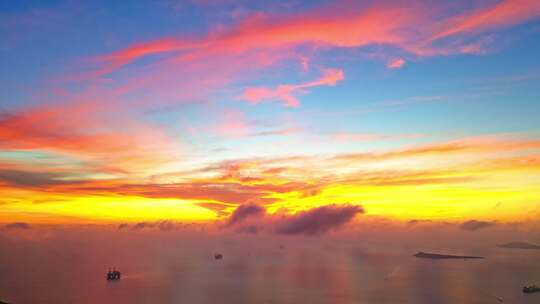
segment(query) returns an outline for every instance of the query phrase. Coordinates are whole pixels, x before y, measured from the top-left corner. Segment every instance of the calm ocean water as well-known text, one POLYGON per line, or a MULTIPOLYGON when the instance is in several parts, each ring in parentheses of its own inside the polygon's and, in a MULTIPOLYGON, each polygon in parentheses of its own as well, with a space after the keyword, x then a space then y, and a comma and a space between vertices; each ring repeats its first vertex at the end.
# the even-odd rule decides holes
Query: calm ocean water
POLYGON ((236 303, 482 303, 540 303, 540 294, 524 295, 521 291, 522 285, 540 282, 540 251, 505 250, 496 248, 473 252, 488 255, 486 260, 450 260, 442 261, 413 258, 414 250, 400 246, 362 244, 361 242, 312 238, 259 239, 255 237, 238 238, 206 237, 208 238, 125 234, 114 239, 93 235, 81 237, 53 238, 45 241, 0 239, 0 298, 14 304, 35 303, 49 304, 76 303, 236 303), (109 266, 115 266, 123 272, 123 278, 117 282, 107 282, 104 275, 109 266), (213 260, 215 251, 224 254, 224 260, 213 260))

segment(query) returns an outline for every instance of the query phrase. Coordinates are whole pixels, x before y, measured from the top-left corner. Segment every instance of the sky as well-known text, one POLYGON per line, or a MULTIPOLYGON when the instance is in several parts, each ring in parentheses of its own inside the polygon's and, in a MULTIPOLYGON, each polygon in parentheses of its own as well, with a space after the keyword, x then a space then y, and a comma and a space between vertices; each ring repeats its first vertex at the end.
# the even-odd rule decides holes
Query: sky
POLYGON ((538 88, 540 77, 540 1, 532 0, 424 1, 323 1, 166 0, 160 1, 0 1, 0 222, 19 228, 32 224, 117 223, 133 227, 168 227, 172 222, 214 224, 250 232, 267 229, 286 234, 320 234, 334 228, 359 221, 415 224, 420 222, 459 223, 466 230, 476 230, 496 223, 537 222, 540 217, 540 104, 538 88))

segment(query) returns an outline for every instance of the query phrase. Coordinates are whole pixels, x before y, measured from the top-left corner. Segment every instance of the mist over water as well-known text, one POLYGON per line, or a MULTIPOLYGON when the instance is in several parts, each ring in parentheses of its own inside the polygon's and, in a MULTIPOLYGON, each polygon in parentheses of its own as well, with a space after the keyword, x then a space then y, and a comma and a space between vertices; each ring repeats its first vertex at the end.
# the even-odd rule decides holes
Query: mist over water
POLYGON ((78 229, 80 230, 30 231, 18 234, 0 234, 0 299, 16 303, 207 303, 500 303, 500 298, 505 303, 538 303, 540 298, 538 294, 524 295, 521 291, 522 285, 540 282, 540 250, 506 250, 492 246, 492 242, 478 242, 484 238, 480 234, 465 241, 459 238, 447 241, 430 239, 428 250, 460 254, 465 253, 487 256, 486 260, 428 260, 411 257, 415 252, 426 249, 424 240, 429 236, 419 235, 399 238, 398 236, 334 235, 314 237, 234 234, 215 234, 171 231, 164 232, 109 231, 97 229, 78 229), (115 266, 124 273, 120 281, 105 281, 105 274, 109 267, 115 266), (224 260, 215 260, 213 255, 218 252, 224 255, 224 260))

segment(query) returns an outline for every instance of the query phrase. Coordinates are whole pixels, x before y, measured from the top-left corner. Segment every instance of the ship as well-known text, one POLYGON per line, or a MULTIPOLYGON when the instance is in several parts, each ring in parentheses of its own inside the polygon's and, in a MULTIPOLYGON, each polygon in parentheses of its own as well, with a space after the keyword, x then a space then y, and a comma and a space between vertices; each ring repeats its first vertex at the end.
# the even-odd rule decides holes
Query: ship
POLYGON ((540 292, 540 287, 539 287, 536 285, 530 285, 532 286, 527 286, 523 287, 523 293, 533 293, 540 292))
POLYGON ((115 280, 120 280, 121 278, 121 272, 117 270, 114 267, 111 271, 110 267, 109 270, 107 273, 106 278, 108 281, 115 280))

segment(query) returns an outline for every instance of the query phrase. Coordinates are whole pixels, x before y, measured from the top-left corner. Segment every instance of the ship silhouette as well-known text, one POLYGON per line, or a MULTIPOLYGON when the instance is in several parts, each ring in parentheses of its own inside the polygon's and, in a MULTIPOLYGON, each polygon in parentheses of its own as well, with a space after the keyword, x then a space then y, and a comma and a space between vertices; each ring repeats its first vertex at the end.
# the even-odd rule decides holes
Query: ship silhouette
POLYGON ((121 278, 121 272, 117 270, 114 267, 111 271, 110 267, 108 273, 107 271, 106 279, 110 281, 111 280, 120 280, 121 278))

